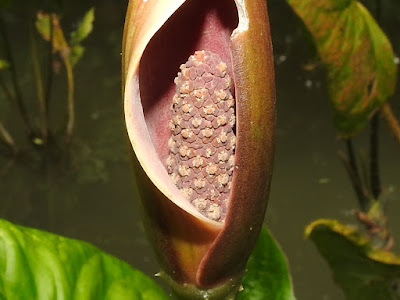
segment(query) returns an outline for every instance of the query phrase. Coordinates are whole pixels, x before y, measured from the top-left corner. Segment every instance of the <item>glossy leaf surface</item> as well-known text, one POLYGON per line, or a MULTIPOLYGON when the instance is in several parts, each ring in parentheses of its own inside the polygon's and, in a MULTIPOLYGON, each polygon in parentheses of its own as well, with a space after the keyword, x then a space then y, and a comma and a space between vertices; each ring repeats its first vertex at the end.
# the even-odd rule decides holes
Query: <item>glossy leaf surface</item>
POLYGON ((394 54, 390 42, 367 10, 359 1, 349 0, 287 0, 301 18, 313 36, 321 59, 325 65, 328 73, 328 82, 332 104, 334 111, 334 122, 340 136, 349 137, 357 133, 366 125, 371 114, 385 102, 389 96, 393 94, 396 77, 396 68, 394 54))
POLYGON ((95 247, 87 243, 62 237, 49 233, 25 227, 15 225, 0 219, 0 299, 15 300, 38 299, 54 300, 67 299, 81 300, 96 299, 118 300, 135 299, 169 299, 162 290, 149 278, 140 272, 133 269, 127 264, 101 251, 95 247))
POLYGON ((250 258, 247 264, 247 269, 242 282, 243 289, 239 294, 237 299, 241 300, 272 299, 279 300, 293 300, 295 299, 288 267, 284 254, 277 243, 266 228, 263 228, 250 258))
POLYGON ((370 300, 382 299, 391 300, 399 299, 400 295, 399 285, 400 281, 400 258, 390 252, 377 249, 372 246, 367 238, 354 228, 350 226, 342 224, 335 220, 328 220, 322 219, 315 221, 308 226, 306 230, 307 236, 311 238, 320 253, 327 261, 333 273, 334 280, 343 290, 346 296, 346 299, 353 300, 359 299, 370 300))

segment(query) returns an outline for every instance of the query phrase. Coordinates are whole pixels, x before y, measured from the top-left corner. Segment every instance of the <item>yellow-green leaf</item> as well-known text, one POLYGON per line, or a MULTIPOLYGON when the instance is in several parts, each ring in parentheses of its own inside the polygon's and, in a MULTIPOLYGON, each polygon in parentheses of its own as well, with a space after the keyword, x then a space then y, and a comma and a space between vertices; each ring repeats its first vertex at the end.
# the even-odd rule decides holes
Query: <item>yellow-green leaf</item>
POLYGON ((334 280, 343 290, 348 300, 374 300, 378 299, 393 300, 398 300, 400 296, 400 291, 397 289, 400 281, 400 257, 390 252, 375 248, 367 237, 361 233, 356 228, 342 224, 336 220, 321 219, 315 221, 306 227, 306 235, 311 238, 320 253, 327 261, 333 273, 334 280))
POLYGON ((338 133, 343 137, 349 137, 357 133, 364 127, 375 110, 381 106, 394 91, 397 70, 393 51, 390 42, 367 10, 359 1, 351 0, 287 0, 301 18, 313 36, 321 59, 325 65, 328 73, 328 81, 332 105, 334 109, 334 120, 338 133))

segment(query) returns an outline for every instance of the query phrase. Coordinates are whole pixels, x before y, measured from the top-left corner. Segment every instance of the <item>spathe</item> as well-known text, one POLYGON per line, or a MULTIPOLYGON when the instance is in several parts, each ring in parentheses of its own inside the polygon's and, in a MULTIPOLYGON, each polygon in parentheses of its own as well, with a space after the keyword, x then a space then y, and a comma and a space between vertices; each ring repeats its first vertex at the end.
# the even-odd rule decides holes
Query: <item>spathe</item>
POLYGON ((248 258, 255 243, 264 218, 272 170, 275 123, 275 97, 272 49, 265 1, 261 0, 212 0, 204 1, 186 0, 129 1, 125 26, 123 48, 123 80, 125 115, 129 137, 135 153, 135 168, 147 230, 160 261, 164 273, 168 275, 176 290, 189 288, 205 290, 222 285, 238 288, 248 258), (234 82, 237 120, 236 125, 237 143, 235 157, 235 168, 226 219, 224 223, 213 221, 203 216, 187 201, 169 177, 165 167, 165 160, 168 154, 170 106, 174 90, 173 80, 181 64, 197 50, 208 50, 217 53, 228 65, 228 69, 234 82))

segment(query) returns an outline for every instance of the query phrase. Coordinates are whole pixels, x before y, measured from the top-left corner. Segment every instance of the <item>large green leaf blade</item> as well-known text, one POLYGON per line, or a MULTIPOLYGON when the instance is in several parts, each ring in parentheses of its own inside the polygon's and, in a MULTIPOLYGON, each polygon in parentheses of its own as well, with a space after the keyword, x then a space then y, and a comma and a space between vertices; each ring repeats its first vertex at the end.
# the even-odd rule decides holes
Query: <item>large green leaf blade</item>
POLYGON ((320 219, 315 221, 308 226, 305 233, 311 238, 320 253, 327 261, 333 273, 334 279, 344 292, 347 300, 359 300, 357 299, 370 300, 382 299, 389 300, 396 300, 400 299, 400 292, 399 288, 400 276, 400 258, 390 252, 374 248, 368 239, 354 228, 350 226, 342 224, 335 220, 320 219))
POLYGON ((81 300, 94 299, 119 300, 128 299, 169 299, 162 289, 149 278, 139 271, 133 269, 127 264, 101 251, 88 243, 66 238, 42 231, 15 225, 0 219, 0 299, 15 300, 38 299, 54 300, 67 299, 81 300))
POLYGON ((238 298, 240 300, 256 300, 263 299, 286 300, 293 300, 295 299, 288 267, 285 256, 279 246, 270 234, 266 228, 263 228, 260 234, 259 238, 247 265, 247 270, 242 282, 243 290, 239 293, 238 298))
POLYGON ((344 137, 349 137, 359 132, 367 123, 371 115, 378 108, 393 94, 395 85, 397 68, 395 62, 395 57, 390 42, 367 10, 359 1, 351 0, 287 0, 301 18, 312 35, 321 59, 327 68, 328 76, 328 81, 332 105, 334 110, 334 122, 339 134, 344 137))

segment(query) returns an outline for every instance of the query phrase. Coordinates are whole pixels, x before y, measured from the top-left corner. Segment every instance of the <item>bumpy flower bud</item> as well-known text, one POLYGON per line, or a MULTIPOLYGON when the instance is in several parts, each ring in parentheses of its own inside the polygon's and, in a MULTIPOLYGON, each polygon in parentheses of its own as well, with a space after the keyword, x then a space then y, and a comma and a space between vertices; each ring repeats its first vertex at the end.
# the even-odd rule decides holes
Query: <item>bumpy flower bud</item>
POLYGON ((191 299, 224 299, 237 293, 247 260, 255 243, 264 218, 272 170, 275 121, 275 106, 272 52, 265 0, 136 0, 129 2, 125 26, 123 48, 123 84, 126 125, 135 154, 134 159, 136 174, 146 228, 161 264, 162 274, 177 295, 191 299))

